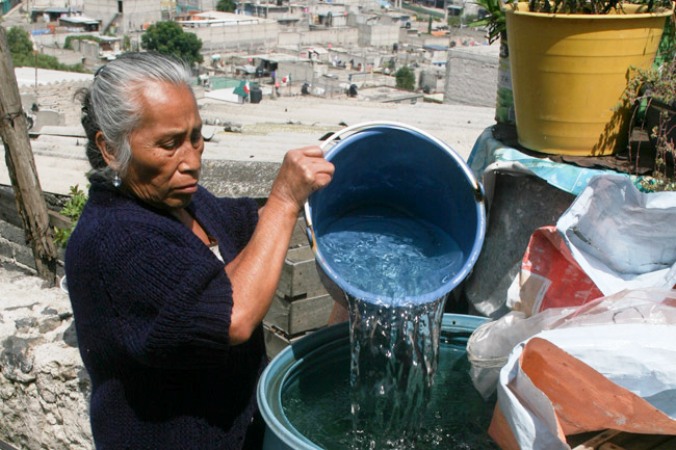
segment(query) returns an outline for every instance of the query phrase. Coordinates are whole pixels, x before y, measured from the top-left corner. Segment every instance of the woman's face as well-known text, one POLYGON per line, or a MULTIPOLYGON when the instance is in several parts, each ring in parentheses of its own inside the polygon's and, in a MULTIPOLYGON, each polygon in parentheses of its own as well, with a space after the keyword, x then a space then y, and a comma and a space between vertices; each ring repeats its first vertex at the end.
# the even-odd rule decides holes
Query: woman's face
POLYGON ((127 171, 122 181, 125 188, 131 191, 138 198, 156 207, 169 210, 182 208, 188 205, 197 189, 201 166, 201 156, 204 148, 204 144, 201 131, 202 123, 194 97, 189 87, 162 82, 154 82, 143 88, 140 93, 141 116, 138 125, 130 135, 131 155, 127 171))

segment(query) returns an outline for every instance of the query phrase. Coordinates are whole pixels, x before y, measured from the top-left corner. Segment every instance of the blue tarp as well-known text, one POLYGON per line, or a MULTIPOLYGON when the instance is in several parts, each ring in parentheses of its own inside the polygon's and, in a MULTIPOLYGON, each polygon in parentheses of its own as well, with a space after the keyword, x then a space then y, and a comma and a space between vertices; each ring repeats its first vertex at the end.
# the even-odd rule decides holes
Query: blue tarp
MULTIPOLYGON (((527 155, 493 138, 492 128, 487 128, 477 140, 468 159, 468 163, 470 167, 478 177, 482 176, 487 168, 491 170, 497 170, 529 172, 555 187, 574 195, 579 195, 588 184, 591 179, 598 175, 607 174, 618 174, 618 172, 608 169, 596 169, 580 167, 572 164, 554 162, 546 157, 540 158, 527 155)), ((627 174, 619 174, 629 178, 639 188, 640 177, 627 174)))

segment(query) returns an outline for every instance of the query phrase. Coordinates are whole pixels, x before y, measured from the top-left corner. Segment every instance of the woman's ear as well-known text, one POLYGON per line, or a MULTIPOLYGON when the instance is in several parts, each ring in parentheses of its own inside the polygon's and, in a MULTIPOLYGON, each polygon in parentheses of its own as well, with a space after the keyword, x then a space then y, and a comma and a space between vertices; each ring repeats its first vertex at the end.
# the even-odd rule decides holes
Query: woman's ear
POLYGON ((95 142, 104 160, 109 167, 116 170, 117 162, 115 157, 109 150, 105 138, 101 130, 96 132, 95 138, 95 142))

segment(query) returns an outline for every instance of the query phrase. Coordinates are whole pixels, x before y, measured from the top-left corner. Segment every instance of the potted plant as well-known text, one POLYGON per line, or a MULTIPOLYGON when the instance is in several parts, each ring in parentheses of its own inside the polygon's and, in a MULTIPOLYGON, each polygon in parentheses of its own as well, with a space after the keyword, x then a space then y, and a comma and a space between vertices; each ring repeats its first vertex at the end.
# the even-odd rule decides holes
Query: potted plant
MULTIPOLYGON (((674 171, 674 165, 676 134, 676 16, 672 16, 665 29, 656 63, 650 70, 638 70, 630 81, 624 100, 625 104, 631 105, 633 109, 631 124, 638 125, 647 132, 654 160, 654 165, 651 177, 645 177, 641 183, 645 189, 650 191, 669 190, 676 190, 676 177, 674 171)), ((639 149, 637 149, 635 159, 638 167, 638 159, 639 149)))
POLYGON ((616 107, 626 89, 630 68, 648 69, 653 63, 666 19, 673 11, 672 0, 636 0, 632 3, 615 0, 531 0, 523 3, 512 0, 505 5, 507 32, 518 140, 523 147, 543 153, 582 156, 599 156, 612 154, 625 146, 630 110, 616 107))

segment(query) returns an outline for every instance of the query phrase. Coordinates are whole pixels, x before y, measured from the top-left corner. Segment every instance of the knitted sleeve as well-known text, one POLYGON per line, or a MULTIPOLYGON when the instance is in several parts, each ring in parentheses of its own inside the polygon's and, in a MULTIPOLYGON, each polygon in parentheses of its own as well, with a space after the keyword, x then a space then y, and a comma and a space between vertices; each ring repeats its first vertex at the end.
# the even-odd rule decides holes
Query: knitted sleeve
POLYGON ((222 363, 228 351, 228 337, 232 307, 232 287, 221 262, 188 230, 164 217, 155 222, 141 221, 126 221, 117 225, 115 233, 108 233, 100 238, 97 251, 101 255, 99 271, 102 275, 112 316, 119 330, 119 345, 141 363, 158 367, 187 368, 222 363))
POLYGON ((226 211, 229 217, 235 217, 234 223, 236 223, 236 232, 231 233, 237 249, 238 254, 250 240, 258 221, 258 211, 259 207, 255 200, 248 198, 230 199, 224 198, 219 200, 225 206, 222 210, 226 211))

